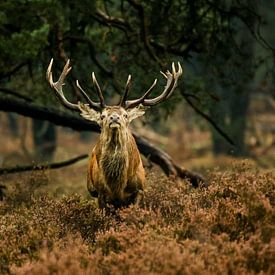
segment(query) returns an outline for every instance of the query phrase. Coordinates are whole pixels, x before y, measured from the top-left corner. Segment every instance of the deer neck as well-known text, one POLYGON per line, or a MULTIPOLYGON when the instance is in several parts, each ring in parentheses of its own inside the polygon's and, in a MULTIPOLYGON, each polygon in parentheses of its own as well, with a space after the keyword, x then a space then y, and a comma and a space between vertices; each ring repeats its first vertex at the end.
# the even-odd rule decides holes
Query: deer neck
POLYGON ((115 128, 113 129, 108 129, 104 130, 103 128, 100 138, 100 139, 102 146, 103 151, 107 151, 108 153, 111 151, 121 151, 121 152, 125 150, 127 151, 127 145, 129 138, 129 134, 130 134, 128 129, 119 129, 115 128))
POLYGON ((113 129, 107 132, 102 131, 101 135, 100 140, 102 147, 101 155, 99 164, 101 167, 107 184, 112 191, 112 193, 117 197, 121 197, 122 192, 126 186, 127 182, 127 172, 129 165, 129 157, 128 142, 130 133, 128 129, 125 129, 125 131, 121 131, 120 129, 113 129))

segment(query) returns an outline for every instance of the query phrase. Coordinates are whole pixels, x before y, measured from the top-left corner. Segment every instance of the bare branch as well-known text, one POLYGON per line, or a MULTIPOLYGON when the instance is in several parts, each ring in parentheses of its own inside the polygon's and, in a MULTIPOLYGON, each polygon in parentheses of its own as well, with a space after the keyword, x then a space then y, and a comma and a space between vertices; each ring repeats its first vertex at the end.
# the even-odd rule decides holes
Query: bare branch
POLYGON ((188 104, 201 116, 208 121, 221 136, 229 143, 234 146, 235 146, 235 144, 229 136, 221 129, 211 117, 203 112, 197 107, 196 107, 186 94, 183 92, 181 92, 182 95, 188 104))
POLYGON ((15 96, 17 98, 22 99, 26 101, 31 102, 32 100, 32 99, 24 95, 22 95, 19 93, 10 89, 5 88, 1 88, 0 86, 0 92, 2 92, 6 94, 15 96))
POLYGON ((95 13, 95 14, 97 17, 97 19, 100 19, 100 23, 105 22, 105 24, 113 26, 126 32, 129 30, 131 31, 131 27, 128 22, 126 22, 123 18, 115 17, 109 15, 105 13, 101 10, 98 9, 95 13))
POLYGON ((82 155, 78 156, 71 159, 59 162, 50 163, 40 164, 30 165, 22 166, 8 167, 4 168, 0 168, 0 175, 7 174, 22 172, 32 171, 36 171, 50 169, 58 169, 67 166, 71 165, 88 157, 87 153, 82 155))
POLYGON ((85 37, 77 36, 68 36, 64 37, 64 40, 72 40, 78 43, 83 43, 87 44, 90 54, 91 59, 100 70, 104 76, 108 77, 108 78, 112 79, 112 85, 117 93, 120 94, 121 88, 114 75, 114 72, 107 69, 104 65, 100 63, 96 56, 94 46, 91 40, 85 37))
POLYGON ((144 44, 145 48, 148 53, 148 55, 162 67, 163 67, 164 64, 163 64, 162 60, 160 60, 151 47, 150 42, 147 25, 144 9, 141 3, 140 3, 135 0, 128 0, 129 4, 135 9, 137 10, 138 15, 140 19, 140 32, 142 40, 144 44))
POLYGON ((22 62, 14 66, 13 66, 11 70, 7 72, 0 73, 0 79, 3 79, 11 76, 21 69, 22 68, 27 65, 29 64, 27 63, 29 62, 26 61, 22 62))

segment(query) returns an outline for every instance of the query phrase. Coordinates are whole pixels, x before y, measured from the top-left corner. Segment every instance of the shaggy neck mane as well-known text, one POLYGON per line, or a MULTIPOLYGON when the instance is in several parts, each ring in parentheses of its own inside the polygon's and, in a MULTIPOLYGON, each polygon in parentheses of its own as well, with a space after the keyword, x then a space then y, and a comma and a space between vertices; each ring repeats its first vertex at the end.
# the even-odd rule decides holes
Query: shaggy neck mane
POLYGON ((129 135, 128 129, 122 129, 114 128, 112 129, 108 129, 102 130, 102 132, 100 136, 100 138, 102 146, 102 151, 108 150, 109 152, 114 150, 116 151, 118 150, 122 151, 127 147, 127 143, 129 135))
POLYGON ((119 196, 123 190, 127 183, 126 179, 127 171, 129 164, 129 154, 127 146, 129 137, 128 129, 118 129, 106 129, 102 131, 100 138, 102 148, 100 161, 100 165, 109 186, 113 193, 119 196))

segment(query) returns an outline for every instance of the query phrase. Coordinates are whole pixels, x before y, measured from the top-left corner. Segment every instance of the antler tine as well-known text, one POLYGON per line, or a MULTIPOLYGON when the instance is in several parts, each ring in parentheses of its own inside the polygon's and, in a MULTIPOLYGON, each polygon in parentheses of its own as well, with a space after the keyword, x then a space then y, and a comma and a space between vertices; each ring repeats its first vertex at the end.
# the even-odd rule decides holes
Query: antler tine
POLYGON ((91 107, 98 109, 100 109, 101 105, 99 102, 95 102, 92 100, 90 98, 80 85, 78 80, 76 80, 76 85, 79 90, 84 97, 87 101, 91 107))
POLYGON ((151 93, 157 82, 157 79, 155 79, 153 83, 149 89, 145 92, 143 96, 138 99, 126 101, 125 103, 125 107, 126 109, 131 108, 133 108, 140 104, 143 104, 144 101, 149 95, 151 93))
POLYGON ((176 71, 174 63, 172 63, 172 72, 174 73, 172 73, 175 77, 175 81, 173 86, 170 91, 165 98, 166 99, 168 99, 172 94, 174 90, 177 86, 177 82, 179 77, 182 75, 183 71, 183 70, 179 62, 177 62, 178 66, 178 71, 176 71))
POLYGON ((53 58, 52 58, 49 65, 47 70, 46 77, 50 85, 55 91, 55 93, 63 105, 68 108, 72 110, 78 110, 79 112, 79 108, 77 104, 74 104, 70 102, 66 99, 62 90, 62 86, 65 85, 64 81, 71 69, 71 67, 69 67, 70 63, 70 60, 67 61, 59 78, 57 82, 53 82, 52 72, 53 58))
POLYGON ((131 83, 132 79, 131 80, 131 76, 129 73, 128 78, 125 86, 125 90, 123 96, 122 96, 120 101, 119 106, 121 106, 125 107, 126 101, 128 96, 131 83))
POLYGON ((177 82, 179 77, 181 76, 183 71, 181 66, 179 62, 178 63, 178 71, 176 71, 175 65, 176 64, 172 63, 172 74, 168 69, 166 73, 161 72, 167 80, 167 82, 164 90, 158 97, 151 99, 144 99, 144 101, 142 104, 145 106, 152 106, 157 104, 169 98, 172 94, 174 90, 177 86, 177 82))
POLYGON ((139 98, 139 99, 126 101, 126 108, 132 108, 138 105, 138 104, 142 104, 144 106, 152 106, 157 104, 169 98, 172 94, 177 85, 178 78, 181 76, 183 71, 181 66, 179 62, 178 63, 178 71, 176 71, 176 68, 174 63, 172 63, 172 73, 168 70, 167 69, 166 73, 161 72, 162 75, 166 78, 167 82, 164 90, 160 95, 156 97, 151 99, 147 99, 147 98, 156 84, 157 82, 157 78, 152 85, 143 96, 139 98))
POLYGON ((96 87, 98 96, 100 101, 100 107, 102 108, 106 107, 105 101, 100 87, 98 83, 94 72, 92 72, 92 79, 93 83, 96 87))
POLYGON ((47 69, 46 76, 47 79, 51 87, 52 87, 53 80, 52 75, 51 69, 52 71, 53 57, 50 61, 50 62, 47 69))

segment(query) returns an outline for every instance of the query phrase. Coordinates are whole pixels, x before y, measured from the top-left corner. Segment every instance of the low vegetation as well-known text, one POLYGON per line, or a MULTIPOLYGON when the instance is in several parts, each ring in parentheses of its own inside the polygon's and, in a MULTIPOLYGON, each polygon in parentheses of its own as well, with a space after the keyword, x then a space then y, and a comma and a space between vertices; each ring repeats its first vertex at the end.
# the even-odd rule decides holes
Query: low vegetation
MULTIPOLYGON (((115 214, 109 215, 99 210, 94 200, 90 200, 78 195, 70 195, 63 198, 55 198, 48 196, 31 196, 31 187, 25 197, 22 183, 17 186, 18 191, 6 196, 0 205, 0 273, 29 274, 188 274, 253 274, 257 273, 274 274, 275 270, 274 259, 274 231, 275 181, 272 174, 257 172, 244 162, 236 165, 226 172, 214 171, 209 177, 210 187, 202 189, 192 189, 184 182, 162 177, 153 172, 148 174, 149 186, 146 193, 144 204, 139 208, 131 207, 119 210, 115 214)), ((35 182, 45 181, 43 174, 30 175, 31 179, 27 184, 35 187, 35 182)))

